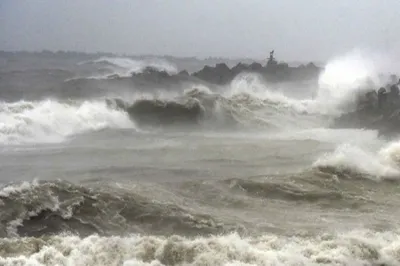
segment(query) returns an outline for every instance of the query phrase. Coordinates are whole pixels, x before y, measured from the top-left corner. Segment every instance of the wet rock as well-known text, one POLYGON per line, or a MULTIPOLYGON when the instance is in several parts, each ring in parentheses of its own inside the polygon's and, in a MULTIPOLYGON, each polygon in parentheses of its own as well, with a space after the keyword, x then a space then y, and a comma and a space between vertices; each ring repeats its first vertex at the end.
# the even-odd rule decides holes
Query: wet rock
POLYGON ((137 77, 148 80, 158 81, 169 78, 171 76, 165 71, 161 71, 156 69, 152 67, 147 67, 140 73, 132 73, 132 77, 137 77))
POLYGON ((263 69, 261 68, 263 68, 261 64, 259 63, 253 62, 255 63, 250 64, 248 68, 249 70, 254 71, 259 71, 263 69))
POLYGON ((234 77, 234 74, 228 66, 224 63, 219 63, 214 67, 206 66, 201 70, 198 72, 196 72, 192 75, 194 76, 208 82, 216 84, 221 84, 221 85, 231 81, 234 77))
POLYGON ((377 94, 373 92, 367 92, 364 100, 359 100, 358 107, 355 111, 344 114, 334 120, 333 127, 338 128, 357 128, 374 130, 378 130, 380 135, 391 137, 400 133, 400 103, 396 103, 396 101, 389 97, 381 107, 378 103, 377 94))
POLYGON ((247 71, 249 68, 249 66, 245 64, 241 63, 239 63, 230 70, 236 75, 240 74, 239 73, 247 71))
POLYGON ((189 75, 188 71, 184 70, 181 71, 177 74, 180 76, 189 76, 189 75))

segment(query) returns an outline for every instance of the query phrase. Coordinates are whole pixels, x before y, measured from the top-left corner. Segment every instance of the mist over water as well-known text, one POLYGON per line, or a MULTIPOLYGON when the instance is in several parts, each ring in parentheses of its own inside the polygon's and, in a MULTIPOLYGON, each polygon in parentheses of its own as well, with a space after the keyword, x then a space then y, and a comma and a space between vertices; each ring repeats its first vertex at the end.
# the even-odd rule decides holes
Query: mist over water
POLYGON ((134 60, 129 58, 115 57, 101 57, 101 58, 94 60, 79 62, 78 65, 98 65, 99 67, 103 67, 103 70, 107 70, 107 75, 100 75, 89 77, 90 78, 106 78, 110 75, 117 75, 122 77, 127 76, 129 77, 132 73, 139 73, 143 71, 147 67, 151 67, 156 69, 160 71, 165 71, 171 74, 176 74, 177 72, 176 66, 164 60, 158 59, 157 58, 144 60, 134 60))
MULTIPOLYGON (((18 87, 23 97, 14 101, 7 93, 11 90, 1 82, 0 123, 0 206, 0 264, 5 265, 399 265, 398 179, 400 175, 400 143, 397 139, 387 140, 374 130, 341 128, 332 128, 332 119, 356 109, 358 95, 389 81, 389 75, 382 74, 386 62, 356 51, 332 59, 327 64, 316 82, 304 89, 299 85, 273 83, 254 73, 241 73, 229 84, 218 86, 195 80, 179 80, 171 85, 150 79, 130 84, 132 72, 140 73, 148 66, 173 74, 182 70, 164 60, 135 60, 128 58, 101 58, 93 60, 76 60, 75 70, 65 67, 66 74, 50 80, 56 85, 46 89, 33 86, 40 97, 29 98, 31 91, 18 87)), ((3 71, 0 81, 15 85, 12 72, 3 71)), ((45 79, 50 74, 44 71, 31 79, 45 79)))

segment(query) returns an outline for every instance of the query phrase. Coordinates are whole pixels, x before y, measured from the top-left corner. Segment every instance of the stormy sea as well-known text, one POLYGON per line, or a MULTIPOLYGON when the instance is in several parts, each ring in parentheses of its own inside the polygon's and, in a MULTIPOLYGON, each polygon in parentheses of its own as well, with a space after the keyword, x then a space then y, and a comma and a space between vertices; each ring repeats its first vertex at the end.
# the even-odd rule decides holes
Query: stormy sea
POLYGON ((332 127, 332 120, 356 108, 355 93, 366 79, 376 80, 379 75, 368 61, 352 54, 327 61, 318 77, 309 81, 271 82, 260 74, 244 71, 225 84, 214 84, 189 76, 182 77, 172 75, 189 68, 189 74, 205 67, 200 62, 187 60, 184 66, 159 58, 134 59, 120 56, 40 55, 2 53, 0 64, 0 265, 305 265, 400 265, 399 181, 400 175, 400 142, 395 137, 387 138, 376 130, 332 127), (148 66, 174 77, 170 79, 154 78, 140 75, 148 66))

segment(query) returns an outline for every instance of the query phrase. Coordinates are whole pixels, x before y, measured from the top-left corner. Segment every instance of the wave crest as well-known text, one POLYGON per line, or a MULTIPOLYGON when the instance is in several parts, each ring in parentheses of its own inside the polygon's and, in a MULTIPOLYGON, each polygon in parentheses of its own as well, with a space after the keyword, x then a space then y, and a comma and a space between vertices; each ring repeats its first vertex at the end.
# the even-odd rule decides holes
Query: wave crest
POLYGON ((377 151, 369 150, 360 146, 349 144, 341 144, 334 152, 326 154, 316 161, 313 166, 322 170, 337 174, 341 176, 358 176, 364 178, 370 178, 374 180, 391 179, 396 179, 400 178, 400 146, 399 142, 391 142, 381 149, 377 151))
MULTIPOLYGON (((30 183, 26 182, 19 184, 9 184, 0 189, 0 202, 2 206, 0 213, 2 220, 0 227, 0 237, 27 236, 38 236, 68 232, 84 236, 96 233, 102 235, 132 233, 160 233, 164 234, 168 232, 186 234, 213 233, 222 232, 224 228, 208 215, 189 211, 172 203, 160 202, 141 194, 139 185, 133 187, 127 186, 123 189, 105 185, 101 187, 88 188, 65 182, 34 182, 30 183)), ((153 191, 157 188, 152 187, 153 191)))
POLYGON ((108 107, 104 101, 89 101, 77 102, 69 101, 63 102, 49 99, 44 101, 31 102, 21 101, 13 103, 0 102, 0 143, 7 144, 48 143, 60 142, 71 136, 90 131, 95 131, 109 127, 124 128, 134 128, 134 125, 125 113, 108 107))

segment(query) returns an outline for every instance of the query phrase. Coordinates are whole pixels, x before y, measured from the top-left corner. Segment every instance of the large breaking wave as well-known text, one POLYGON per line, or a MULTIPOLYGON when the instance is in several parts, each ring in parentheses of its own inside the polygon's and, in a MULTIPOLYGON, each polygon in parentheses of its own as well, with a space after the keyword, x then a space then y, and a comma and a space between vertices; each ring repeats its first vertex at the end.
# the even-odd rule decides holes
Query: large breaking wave
POLYGON ((106 128, 135 128, 135 124, 142 126, 191 126, 196 125, 215 129, 230 128, 255 128, 282 129, 295 126, 302 127, 315 123, 315 113, 309 113, 310 102, 288 98, 283 93, 269 89, 256 75, 243 75, 234 80, 230 86, 215 92, 206 87, 193 85, 193 89, 188 88, 181 92, 158 91, 145 93, 141 92, 133 92, 122 98, 99 97, 83 100, 57 100, 56 98, 37 101, 0 102, 0 142, 4 144, 39 143, 60 142, 71 136, 86 132, 95 131, 106 128))
POLYGON ((373 180, 392 179, 400 179, 400 143, 397 141, 386 143, 383 147, 375 148, 368 145, 356 145, 349 143, 345 143, 338 146, 335 150, 320 157, 314 164, 315 167, 343 176, 351 177, 355 175, 373 179, 373 180))
MULTIPOLYGON (((339 190, 335 191, 307 190, 302 185, 296 188, 292 185, 246 180, 226 180, 214 184, 202 182, 183 184, 174 184, 174 192, 178 191, 177 185, 183 187, 181 193, 173 193, 169 201, 165 188, 148 185, 124 185, 85 187, 63 182, 37 182, 8 185, 0 190, 1 217, 2 221, 0 247, 0 262, 4 265, 52 265, 65 264, 82 265, 274 265, 316 265, 325 264, 354 265, 395 265, 399 262, 397 241, 400 233, 396 231, 388 232, 376 232, 366 229, 343 232, 327 232, 323 234, 299 233, 291 236, 255 230, 241 233, 240 226, 225 221, 223 216, 218 217, 217 213, 221 213, 221 206, 236 208, 240 206, 247 207, 246 216, 253 206, 252 198, 259 201, 259 205, 265 205, 265 199, 272 204, 274 200, 292 201, 298 204, 317 204, 321 201, 321 206, 329 207, 342 206, 344 202, 356 206, 346 200, 352 200, 362 205, 367 200, 358 198, 339 190), (211 186, 220 197, 212 197, 206 204, 213 204, 215 211, 208 209, 209 213, 194 212, 190 205, 191 201, 201 195, 205 199, 211 195, 205 195, 205 186, 211 186), (243 198, 243 193, 247 193, 247 198, 243 198), (190 198, 183 196, 191 194, 190 198)), ((320 188, 327 190, 327 184, 321 181, 320 188)), ((234 222, 239 223, 240 219, 236 217, 234 222)))
MULTIPOLYGON (((71 86, 71 94, 82 90, 82 94, 93 95, 73 102, 55 98, 35 101, 4 102, 0 103, 0 143, 12 144, 25 143, 60 142, 71 136, 85 132, 107 128, 135 127, 133 124, 159 126, 194 125, 211 128, 242 128, 285 130, 296 128, 316 128, 327 127, 331 118, 349 111, 357 105, 357 92, 365 90, 378 84, 382 79, 377 73, 378 69, 369 58, 358 52, 349 54, 335 59, 327 64, 314 90, 314 99, 307 95, 300 99, 291 98, 255 74, 241 74, 225 87, 210 88, 199 84, 185 84, 184 90, 163 90, 161 83, 159 88, 142 90, 135 88, 125 88, 125 92, 120 95, 113 89, 112 80, 99 80, 94 83, 63 83, 62 96, 68 98, 69 86, 71 86), (97 90, 101 95, 95 95, 97 90)), ((81 64, 94 64, 114 68, 126 72, 139 72, 149 65, 175 74, 176 68, 167 62, 151 60, 136 61, 128 58, 102 58, 95 60, 83 62, 81 64)), ((129 84, 129 79, 117 86, 129 84)))
POLYGON ((99 130, 106 128, 134 128, 134 125, 126 113, 113 109, 109 108, 104 101, 84 101, 78 102, 53 100, 52 99, 34 102, 22 101, 12 103, 0 102, 0 143, 5 144, 46 143, 62 142, 71 136, 81 133, 99 130))
POLYGON ((283 92, 273 88, 255 74, 241 74, 232 81, 230 85, 214 90, 202 85, 193 84, 191 88, 187 88, 182 91, 166 91, 160 90, 144 92, 134 90, 120 98, 112 98, 103 96, 90 99, 71 101, 52 99, 37 101, 21 101, 12 103, 2 102, 0 106, 0 142, 5 144, 59 142, 74 135, 106 128, 135 128, 134 124, 141 126, 191 126, 195 125, 211 129, 232 128, 240 129, 275 130, 302 129, 312 127, 324 127, 329 126, 329 118, 346 111, 342 104, 354 103, 354 91, 359 89, 361 82, 367 78, 370 72, 357 66, 360 62, 360 58, 356 60, 350 59, 335 61, 329 65, 321 76, 316 98, 297 99, 286 96, 283 92), (348 75, 356 75, 353 79, 342 75, 342 65, 354 70, 348 75))

